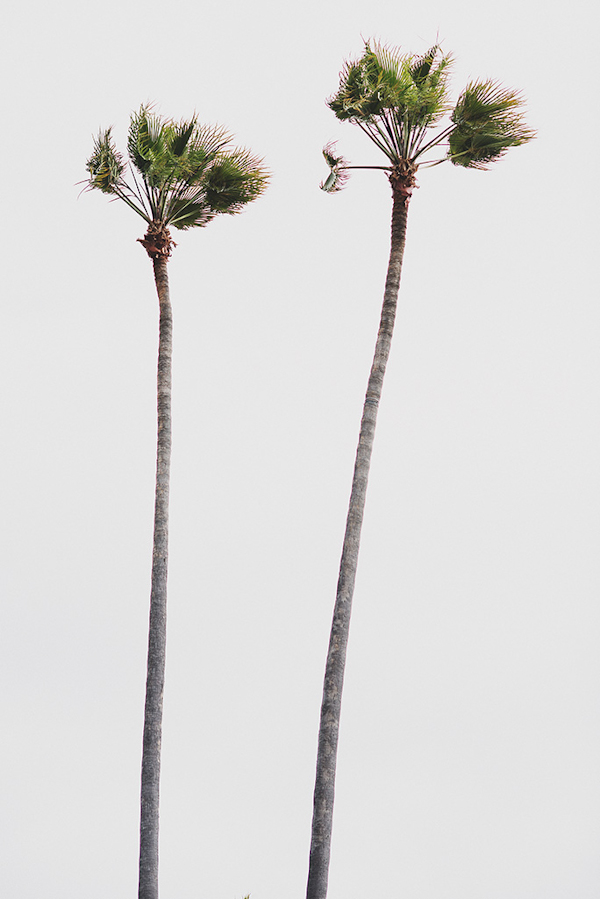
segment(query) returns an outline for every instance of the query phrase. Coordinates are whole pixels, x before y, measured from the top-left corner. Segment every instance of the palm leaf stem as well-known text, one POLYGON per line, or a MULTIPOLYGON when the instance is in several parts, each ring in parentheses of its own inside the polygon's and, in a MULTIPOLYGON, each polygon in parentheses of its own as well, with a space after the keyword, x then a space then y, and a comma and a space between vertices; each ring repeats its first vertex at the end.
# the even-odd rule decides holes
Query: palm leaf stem
POLYGON ((372 133, 370 129, 365 126, 362 122, 357 122, 358 127, 363 131, 364 131, 368 138, 373 141, 373 143, 390 159, 390 152, 387 146, 383 143, 372 133))
MULTIPOLYGON (((398 151, 394 134, 391 130, 388 132, 387 127, 382 128, 377 120, 374 124, 388 148, 388 152, 387 154, 389 158, 396 158, 398 151)), ((384 115, 382 118, 385 126, 388 125, 387 120, 384 115)))
MULTIPOLYGON (((124 191, 119 188, 115 188, 115 194, 147 222, 152 221, 148 216, 144 207, 138 207, 124 191)), ((130 185, 125 185, 127 188, 133 195, 133 192, 129 186, 130 185)))
POLYGON ((144 191, 146 195, 147 199, 148 212, 151 220, 156 220, 156 214, 155 201, 154 196, 153 189, 147 185, 144 178, 144 191))
POLYGON ((182 204, 177 213, 177 219, 180 219, 185 211, 195 204, 199 203, 202 199, 204 194, 203 190, 198 190, 192 194, 186 197, 182 196, 178 197, 178 201, 182 204))
POLYGON ((402 156, 402 150, 405 140, 403 122, 400 122, 395 115, 391 115, 390 117, 395 137, 396 155, 397 158, 402 156))
POLYGON ((413 133, 413 135, 409 149, 409 158, 414 159, 414 155, 419 148, 420 144, 430 125, 430 120, 429 120, 413 133))
POLYGON ((392 116, 393 127, 397 137, 397 144, 399 149, 403 146, 404 142, 404 128, 403 123, 397 120, 396 116, 392 116))
POLYGON ((447 156, 435 161, 429 161, 419 164, 419 169, 433 167, 448 161, 451 157, 447 156))
POLYGON ((165 214, 165 210, 171 187, 173 181, 168 178, 162 186, 157 199, 158 216, 159 220, 164 221, 165 214))
POLYGON ((165 211, 168 201, 172 198, 174 189, 179 177, 179 173, 176 164, 172 162, 172 169, 170 177, 166 178, 161 188, 159 199, 159 205, 160 219, 164 220, 165 211))
POLYGON ((466 150, 459 153, 452 153, 454 154, 449 153, 442 161, 450 160, 459 158, 462 156, 469 155, 470 151, 466 150))
POLYGON ((142 176, 142 181, 144 192, 146 196, 151 216, 153 216, 154 211, 152 207, 152 192, 150 187, 148 184, 145 176, 142 176))
POLYGON ((153 218, 155 221, 160 220, 160 210, 159 205, 160 191, 155 187, 151 187, 151 206, 153 218))
POLYGON ((435 136, 423 146, 419 148, 413 159, 415 159, 432 147, 437 145, 443 141, 456 127, 453 123, 452 125, 448 126, 435 136))
POLYGON ((409 159, 409 146, 411 131, 408 119, 408 115, 405 111, 403 119, 403 159, 409 159))
POLYGON ((160 187, 154 189, 154 199, 156 211, 156 220, 163 221, 164 213, 164 208, 168 194, 166 188, 169 183, 169 178, 166 173, 162 175, 160 187))
POLYGON ((416 128, 412 129, 411 133, 411 137, 409 142, 408 153, 408 158, 412 158, 415 151, 418 146, 418 143, 422 136, 424 129, 422 125, 420 128, 416 128))
MULTIPOLYGON (((135 189, 130 190, 139 200, 143 208, 146 212, 146 202, 143 195, 138 182, 133 166, 130 166, 131 173, 133 178, 135 189)), ((146 193, 147 195, 147 188, 146 193)), ((144 185, 145 188, 145 182, 144 185)))
POLYGON ((391 117, 391 122, 386 110, 384 110, 382 115, 382 119, 384 123, 385 127, 390 139, 391 146, 394 147, 399 146, 398 141, 398 134, 393 117, 391 117))
POLYGON ((428 161, 420 164, 418 168, 426 168, 435 166, 443 163, 469 154, 469 150, 458 153, 449 154, 442 158, 433 162, 428 161))
POLYGON ((366 132, 370 135, 371 139, 379 142, 378 145, 386 155, 389 155, 389 145, 385 134, 375 121, 369 121, 365 126, 366 132))
POLYGON ((349 165, 339 166, 339 170, 372 170, 391 171, 392 166, 361 166, 349 165))

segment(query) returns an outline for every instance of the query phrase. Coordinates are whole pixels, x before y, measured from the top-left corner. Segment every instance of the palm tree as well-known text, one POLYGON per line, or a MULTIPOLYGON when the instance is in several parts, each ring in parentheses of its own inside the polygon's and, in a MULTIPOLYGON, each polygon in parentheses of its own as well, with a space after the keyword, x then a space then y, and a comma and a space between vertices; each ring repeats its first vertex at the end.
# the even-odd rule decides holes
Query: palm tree
POLYGON ((511 147, 522 145, 535 135, 522 124, 522 96, 490 80, 469 82, 452 110, 448 97, 448 76, 452 59, 436 44, 422 56, 409 55, 366 41, 362 58, 344 64, 337 93, 327 103, 338 119, 357 124, 386 157, 385 166, 349 166, 330 143, 323 152, 331 172, 321 186, 327 192, 336 192, 344 186, 351 168, 376 168, 386 172, 392 191, 391 248, 380 325, 363 409, 326 666, 320 722, 307 893, 307 899, 326 898, 331 843, 336 762, 345 661, 364 507, 379 401, 392 338, 405 242, 408 207, 419 167, 447 161, 468 168, 485 169, 511 147), (443 158, 425 160, 427 152, 443 146, 443 158), (439 123, 450 112, 449 122, 444 126, 439 123))
POLYGON ((171 383, 172 319, 167 266, 174 245, 169 228, 185 229, 204 226, 217 215, 237 213, 264 191, 268 177, 260 161, 245 150, 230 147, 231 138, 222 128, 200 126, 195 118, 177 123, 154 115, 146 105, 131 117, 128 140, 131 180, 125 181, 127 165, 115 147, 110 128, 100 132, 86 166, 89 174, 86 188, 99 190, 122 200, 147 222, 146 234, 140 241, 152 260, 159 305, 159 339, 157 384, 158 430, 153 548, 146 691, 142 758, 139 878, 139 899, 158 899, 158 880, 159 782, 160 772, 163 697, 165 669, 169 491, 171 444, 171 383))

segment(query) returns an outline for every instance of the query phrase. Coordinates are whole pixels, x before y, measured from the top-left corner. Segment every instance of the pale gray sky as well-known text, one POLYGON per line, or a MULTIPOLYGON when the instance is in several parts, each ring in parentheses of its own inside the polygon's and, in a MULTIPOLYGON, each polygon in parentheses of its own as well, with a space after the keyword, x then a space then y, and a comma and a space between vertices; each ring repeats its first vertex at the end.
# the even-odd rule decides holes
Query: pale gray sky
POLYGON ((138 801, 153 506, 157 308, 150 263, 138 243, 144 223, 121 204, 77 192, 96 131, 112 123, 123 150, 130 112, 149 99, 163 115, 224 124, 273 170, 270 191, 241 215, 180 236, 170 267, 174 316, 174 427, 168 652, 161 815, 161 891, 169 899, 302 899, 305 888, 321 683, 362 401, 375 338, 388 254, 390 195, 382 173, 356 172, 343 195, 323 195, 321 146, 332 138, 353 162, 378 164, 377 152, 357 129, 339 124, 323 101, 335 90, 342 61, 361 51, 361 34, 421 52, 439 37, 456 56, 455 95, 472 76, 493 77, 524 92, 537 139, 483 174, 441 166, 422 173, 412 202, 397 329, 381 407, 360 560, 345 692, 329 899, 597 899, 600 889, 599 352, 597 189, 595 95, 595 17, 589 4, 433 2, 408 6, 390 2, 322 4, 108 2, 13 5, 4 21, 3 256, 6 271, 0 311, 4 488, 2 506, 2 741, 0 894, 8 899, 129 899, 137 894, 138 801))

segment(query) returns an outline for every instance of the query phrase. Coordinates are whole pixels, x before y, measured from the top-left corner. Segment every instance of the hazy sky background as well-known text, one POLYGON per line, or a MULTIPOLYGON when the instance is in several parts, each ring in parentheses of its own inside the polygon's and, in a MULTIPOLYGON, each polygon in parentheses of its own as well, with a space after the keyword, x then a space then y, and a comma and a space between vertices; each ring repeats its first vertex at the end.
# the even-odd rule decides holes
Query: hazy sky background
POLYGON ((152 100, 161 114, 224 124, 273 171, 270 190, 242 214, 178 236, 170 270, 174 317, 174 426, 168 647, 161 814, 161 899, 302 899, 305 888, 321 685, 361 408, 377 329, 389 247, 390 189, 381 172, 356 172, 342 195, 323 195, 321 146, 332 138, 354 163, 379 164, 378 152, 357 129, 338 123, 323 101, 335 91, 342 61, 361 52, 361 34, 421 53, 439 37, 455 56, 455 96, 471 77, 493 77, 524 92, 537 141, 512 152, 487 174, 441 166, 422 172, 411 206, 397 329, 379 417, 356 592, 345 689, 329 899, 597 899, 600 889, 599 329, 596 14, 591 3, 463 2, 323 4, 108 2, 10 5, 3 19, 3 178, 2 427, 2 723, 0 893, 8 899, 130 899, 137 894, 138 804, 154 489, 157 308, 150 260, 137 242, 145 226, 129 209, 98 194, 78 195, 94 133, 112 123, 123 150, 131 111, 152 100))

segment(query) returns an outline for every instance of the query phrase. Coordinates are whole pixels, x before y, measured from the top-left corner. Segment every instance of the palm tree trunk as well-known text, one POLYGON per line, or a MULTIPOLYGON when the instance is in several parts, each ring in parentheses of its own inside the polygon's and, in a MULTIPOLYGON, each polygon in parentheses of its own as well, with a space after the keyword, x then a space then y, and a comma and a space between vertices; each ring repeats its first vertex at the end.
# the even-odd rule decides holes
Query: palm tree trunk
POLYGON ((166 650, 166 619, 168 540, 168 521, 171 439, 171 387, 172 319, 167 269, 167 256, 160 255, 153 258, 154 273, 159 302, 160 316, 157 387, 158 428, 154 530, 145 711, 141 781, 140 856, 139 865, 139 899, 158 899, 158 863, 159 793, 163 699, 166 650))
POLYGON ((361 532, 377 415, 393 332, 404 249, 410 190, 392 182, 393 198, 391 248, 379 331, 363 411, 337 589, 323 689, 314 798, 307 899, 326 899, 332 831, 335 777, 342 694, 346 654, 361 532))

